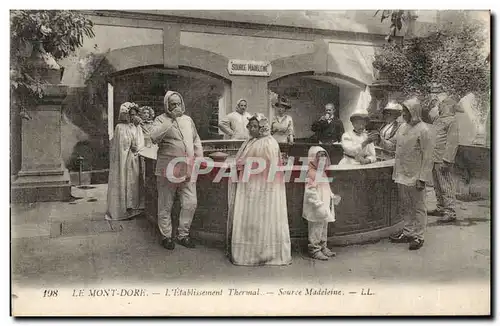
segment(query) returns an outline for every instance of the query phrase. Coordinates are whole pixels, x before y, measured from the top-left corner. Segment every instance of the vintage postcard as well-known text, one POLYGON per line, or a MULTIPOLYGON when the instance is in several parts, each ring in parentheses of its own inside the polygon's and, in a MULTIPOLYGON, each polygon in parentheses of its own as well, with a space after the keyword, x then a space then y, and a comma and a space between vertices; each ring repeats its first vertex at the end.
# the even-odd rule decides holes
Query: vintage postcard
POLYGON ((10 10, 10 104, 11 316, 346 316, 455 315, 490 316, 491 312, 491 95, 490 12, 486 10, 44 10, 10 10))

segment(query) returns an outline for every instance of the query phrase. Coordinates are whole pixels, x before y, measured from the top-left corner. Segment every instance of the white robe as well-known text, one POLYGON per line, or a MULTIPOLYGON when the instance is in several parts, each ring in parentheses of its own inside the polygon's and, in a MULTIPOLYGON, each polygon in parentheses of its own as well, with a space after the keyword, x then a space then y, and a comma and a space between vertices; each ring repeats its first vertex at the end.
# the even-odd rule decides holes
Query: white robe
MULTIPOLYGON (((228 247, 231 260, 235 265, 285 265, 291 263, 291 249, 287 210, 285 183, 278 181, 278 177, 272 182, 267 182, 268 172, 265 171, 259 174, 251 176, 247 182, 229 183, 229 194, 228 239, 228 247)), ((237 155, 237 160, 249 157, 257 157, 264 158, 269 164, 277 164, 279 160, 279 145, 272 136, 265 136, 260 138, 253 138, 244 142, 237 155)))
POLYGON ((343 134, 341 144, 345 155, 342 159, 338 164, 339 165, 349 164, 360 165, 361 163, 356 159, 355 159, 358 155, 369 159, 371 164, 372 163, 376 162, 376 156, 375 147, 373 143, 369 144, 362 148, 362 144, 368 137, 366 130, 359 135, 352 131, 348 131, 343 134))
POLYGON ((125 124, 121 123, 116 126, 113 137, 110 144, 110 165, 108 182, 107 203, 107 210, 105 218, 109 220, 118 220, 127 219, 139 214, 144 207, 143 187, 140 176, 140 160, 137 152, 144 146, 144 137, 141 128, 131 124, 125 124), (136 147, 137 151, 132 151, 132 147, 136 147))
POLYGON ((220 129, 225 133, 224 139, 249 139, 249 134, 247 128, 248 120, 252 115, 245 111, 243 115, 235 111, 230 113, 226 117, 222 119, 220 123, 224 128, 232 131, 232 136, 226 135, 226 130, 220 129))

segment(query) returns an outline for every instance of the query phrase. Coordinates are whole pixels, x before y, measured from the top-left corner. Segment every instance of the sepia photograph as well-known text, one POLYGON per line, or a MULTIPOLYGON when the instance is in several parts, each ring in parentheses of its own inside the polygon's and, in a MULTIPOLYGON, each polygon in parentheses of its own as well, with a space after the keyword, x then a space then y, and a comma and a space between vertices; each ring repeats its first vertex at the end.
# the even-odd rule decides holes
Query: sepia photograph
POLYGON ((493 231, 491 221, 491 81, 491 11, 483 10, 123 10, 62 10, 10 9, 10 314, 14 317, 45 316, 156 316, 160 317, 291 316, 491 316, 491 259, 493 231))

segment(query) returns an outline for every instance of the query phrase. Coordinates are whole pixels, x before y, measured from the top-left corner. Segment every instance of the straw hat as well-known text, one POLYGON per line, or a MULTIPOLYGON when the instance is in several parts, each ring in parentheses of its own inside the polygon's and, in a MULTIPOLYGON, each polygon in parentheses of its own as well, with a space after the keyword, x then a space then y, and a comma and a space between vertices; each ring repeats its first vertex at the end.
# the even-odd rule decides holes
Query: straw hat
POLYGON ((355 111, 350 117, 350 118, 351 123, 354 119, 363 119, 367 121, 371 120, 370 119, 367 111, 365 110, 357 110, 359 111, 355 111))
POLYGON ((281 106, 287 109, 289 109, 291 108, 291 104, 289 102, 287 98, 280 96, 275 104, 276 108, 277 107, 281 106))
POLYGON ((401 104, 398 103, 394 101, 390 101, 383 110, 383 112, 386 111, 395 111, 402 112, 403 108, 402 108, 401 104))

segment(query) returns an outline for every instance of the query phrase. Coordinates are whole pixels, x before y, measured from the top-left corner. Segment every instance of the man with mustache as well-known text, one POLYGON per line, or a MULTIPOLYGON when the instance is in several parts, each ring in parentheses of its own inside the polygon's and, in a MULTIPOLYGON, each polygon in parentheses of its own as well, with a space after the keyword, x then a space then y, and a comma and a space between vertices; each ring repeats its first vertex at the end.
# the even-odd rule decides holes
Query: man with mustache
POLYGON ((164 104, 165 112, 155 119, 151 132, 151 140, 158 145, 158 149, 156 169, 158 196, 158 226, 163 238, 161 243, 166 249, 172 250, 176 247, 172 237, 172 228, 171 213, 176 193, 179 193, 181 207, 177 238, 178 243, 189 248, 194 248, 195 246, 190 237, 189 232, 197 205, 196 184, 189 179, 193 161, 198 157, 203 157, 203 151, 200 138, 193 121, 190 117, 184 114, 185 108, 183 98, 178 92, 168 91, 164 98, 164 104))

